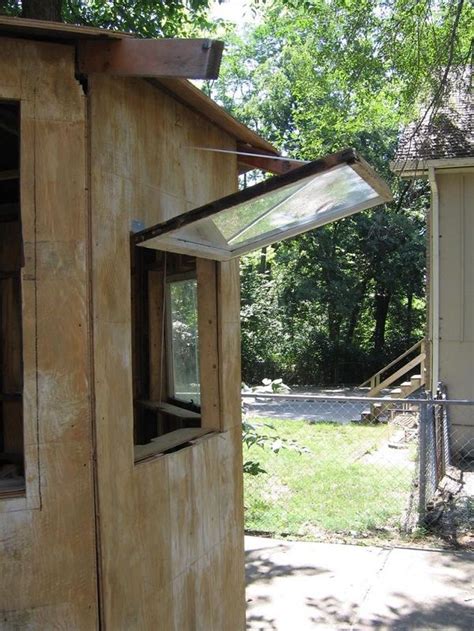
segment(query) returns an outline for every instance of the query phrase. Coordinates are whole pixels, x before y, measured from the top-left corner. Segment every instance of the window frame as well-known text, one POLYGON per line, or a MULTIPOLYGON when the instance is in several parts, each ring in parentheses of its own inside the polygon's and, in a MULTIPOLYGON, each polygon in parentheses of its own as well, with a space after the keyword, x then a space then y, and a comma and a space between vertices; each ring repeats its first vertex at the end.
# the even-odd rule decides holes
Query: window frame
MULTIPOLYGON (((161 401, 146 401, 136 395, 136 379, 135 366, 140 365, 140 358, 135 357, 134 345, 137 341, 137 323, 135 319, 135 301, 139 295, 139 288, 146 286, 147 296, 139 298, 146 301, 148 310, 150 306, 149 285, 148 275, 149 271, 159 271, 152 266, 141 265, 142 280, 133 279, 133 275, 137 268, 137 264, 133 257, 138 251, 138 256, 147 256, 139 252, 147 252, 141 248, 137 248, 131 239, 131 259, 132 282, 131 288, 132 328, 132 365, 134 424, 133 434, 134 454, 134 463, 137 465, 186 447, 221 431, 220 401, 219 394, 220 388, 218 347, 219 325, 217 316, 218 310, 218 295, 217 290, 218 268, 216 262, 194 257, 195 269, 181 272, 172 272, 165 278, 164 267, 162 280, 164 284, 162 296, 168 293, 168 281, 185 280, 195 278, 197 282, 197 311, 199 350, 199 364, 201 404, 199 410, 183 401, 171 399, 169 391, 160 397, 161 401), (183 411, 183 427, 177 430, 157 431, 157 435, 144 442, 137 442, 137 423, 143 422, 139 419, 140 409, 143 404, 156 413, 165 412, 171 408, 183 411), (199 414, 199 427, 194 426, 197 414, 199 414), (203 367, 212 365, 212 370, 206 371, 203 367), (191 426, 187 425, 186 418, 190 419, 191 426), (201 352, 204 344, 206 348, 206 353, 201 352), (208 278, 210 267, 212 277, 208 278)), ((168 318, 167 309, 169 302, 169 296, 162 312, 162 323, 166 327, 168 318)), ((165 364, 162 368, 162 378, 169 380, 165 364)), ((149 327, 145 335, 149 346, 151 342, 149 327)), ((168 353, 165 339, 160 352, 168 353)), ((161 252, 162 257, 173 255, 173 253, 161 252)), ((145 425, 144 430, 138 430, 142 435, 147 433, 145 425)))
MULTIPOLYGON (((0 486, 0 499, 2 503, 8 500, 17 501, 27 497, 27 462, 25 429, 25 391, 24 368, 25 345, 24 300, 24 283, 23 279, 25 264, 22 216, 22 198, 21 183, 22 169, 21 160, 23 136, 22 131, 22 107, 20 99, 0 99, 0 106, 4 107, 8 122, 8 110, 15 121, 18 138, 12 142, 17 159, 15 165, 8 165, 5 171, 9 176, 1 182, 6 187, 5 196, 13 198, 6 202, 11 208, 4 221, 11 228, 2 230, 3 236, 12 248, 6 250, 11 255, 2 260, 0 303, 0 341, 2 345, 0 352, 1 369, 0 374, 0 441, 2 464, 19 467, 23 475, 18 476, 23 481, 12 488, 0 486), (8 426, 14 428, 13 439, 11 432, 9 437, 14 446, 12 451, 5 447, 8 426), (21 452, 15 450, 21 442, 21 452), (6 352, 7 363, 4 360, 4 348, 6 352), (14 186, 9 186, 11 182, 15 182, 14 186)), ((5 151, 5 157, 10 158, 9 152, 5 151)))
MULTIPOLYGON (((136 245, 151 249, 158 249, 221 261, 227 261, 271 244, 303 233, 333 221, 376 206, 392 200, 392 194, 386 183, 381 179, 367 162, 352 148, 347 148, 338 152, 310 162, 285 174, 270 178, 262 182, 183 213, 170 219, 135 233, 133 239, 136 245), (295 192, 295 196, 312 183, 304 184, 306 180, 326 175, 342 168, 348 168, 352 176, 341 179, 346 182, 355 177, 374 194, 339 209, 337 204, 328 211, 321 208, 300 221, 289 219, 287 223, 257 235, 244 243, 232 245, 232 239, 227 240, 212 219, 220 213, 227 211, 238 212, 242 205, 267 199, 269 195, 301 182, 301 189, 295 192)), ((258 216, 256 223, 275 210, 281 204, 277 204, 258 216)), ((252 219, 244 231, 254 223, 252 219)), ((294 197, 292 192, 287 199, 294 197)))

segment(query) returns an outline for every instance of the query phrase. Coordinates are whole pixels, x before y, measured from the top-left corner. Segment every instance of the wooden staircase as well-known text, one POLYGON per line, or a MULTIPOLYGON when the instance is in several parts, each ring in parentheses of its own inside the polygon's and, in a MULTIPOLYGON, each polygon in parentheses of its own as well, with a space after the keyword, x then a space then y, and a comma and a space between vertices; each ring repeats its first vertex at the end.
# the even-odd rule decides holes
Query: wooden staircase
POLYGON ((369 386, 368 398, 375 397, 385 390, 387 391, 383 398, 388 400, 386 404, 382 402, 371 403, 369 408, 361 413, 361 422, 375 422, 384 419, 385 413, 389 408, 393 410, 393 404, 388 402, 392 399, 406 399, 426 383, 426 371, 425 367, 426 355, 425 341, 424 338, 364 382, 358 387, 362 388, 369 386), (419 374, 412 374, 409 379, 397 385, 400 380, 419 366, 419 374), (408 360, 400 366, 403 360, 408 360))

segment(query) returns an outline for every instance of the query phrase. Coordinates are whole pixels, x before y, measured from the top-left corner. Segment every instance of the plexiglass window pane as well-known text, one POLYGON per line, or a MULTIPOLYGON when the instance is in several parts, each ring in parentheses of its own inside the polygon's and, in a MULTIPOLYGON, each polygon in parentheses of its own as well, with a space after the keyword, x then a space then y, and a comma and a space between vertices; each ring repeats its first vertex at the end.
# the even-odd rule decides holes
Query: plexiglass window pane
POLYGON ((223 260, 242 255, 256 248, 260 248, 282 239, 287 238, 359 211, 367 209, 392 199, 389 188, 362 159, 350 148, 307 164, 287 174, 265 181, 250 188, 213 202, 143 231, 136 236, 137 243, 148 247, 169 250, 223 260))
POLYGON ((245 228, 277 205, 281 203, 301 188, 301 183, 299 182, 279 189, 259 198, 242 203, 237 206, 217 214, 212 219, 224 237, 228 242, 232 242, 240 233, 245 228))
POLYGON ((174 398, 184 402, 200 405, 200 390, 198 338, 197 285, 196 278, 186 280, 169 282, 171 341, 171 369, 172 389, 174 398))
POLYGON ((342 166, 314 177, 306 178, 300 182, 298 188, 287 199, 276 205, 247 227, 238 235, 229 241, 231 245, 241 245, 255 238, 259 238, 263 235, 278 230, 287 229, 299 223, 303 224, 321 217, 322 222, 325 215, 331 216, 342 213, 366 200, 376 197, 377 193, 349 166, 342 166))

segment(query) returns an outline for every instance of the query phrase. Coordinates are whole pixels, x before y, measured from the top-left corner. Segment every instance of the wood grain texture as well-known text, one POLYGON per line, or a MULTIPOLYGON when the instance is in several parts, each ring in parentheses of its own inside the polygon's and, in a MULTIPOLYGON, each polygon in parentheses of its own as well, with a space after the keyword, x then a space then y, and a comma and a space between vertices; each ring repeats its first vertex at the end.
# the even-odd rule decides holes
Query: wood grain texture
POLYGON ((148 271, 148 291, 149 345, 149 391, 151 400, 162 401, 166 395, 166 385, 164 381, 166 373, 163 353, 165 352, 164 335, 164 311, 163 307, 164 285, 164 275, 162 271, 148 271))
POLYGON ((219 144, 213 144, 212 139, 201 136, 201 144, 192 146, 216 148, 235 149, 235 139, 247 148, 260 150, 278 155, 280 154, 270 143, 233 117, 215 102, 207 97, 201 90, 188 80, 184 79, 163 78, 159 80, 159 84, 172 94, 174 98, 181 100, 186 106, 195 110, 208 120, 216 124, 233 139, 224 148, 219 144))
MULTIPOLYGON (((146 227, 235 190, 237 169, 235 156, 189 151, 189 145, 208 143, 228 149, 234 140, 174 99, 149 84, 132 79, 113 79, 96 75, 90 79, 92 210, 93 238, 94 358, 96 402, 101 555, 104 599, 104 617, 107 628, 117 630, 142 629, 239 631, 244 628, 242 493, 240 399, 225 402, 230 430, 202 439, 191 447, 134 465, 132 383, 129 237, 132 220, 142 221, 146 227)), ((208 371, 217 372, 218 383, 224 382, 229 393, 239 389, 240 377, 235 384, 222 374, 223 369, 237 376, 240 350, 236 345, 238 266, 228 266, 223 282, 231 284, 234 314, 223 308, 223 326, 212 334, 202 333, 207 355, 201 364, 204 382, 208 371), (213 368, 219 347, 237 351, 213 368)), ((203 406, 203 426, 221 428, 222 418, 215 413, 216 394, 219 389, 219 411, 225 403, 219 386, 203 406)), ((219 300, 215 263, 199 263, 198 277, 219 300)), ((208 302, 200 326, 200 335, 207 320, 220 322, 222 305, 212 308, 208 302)))
POLYGON ((202 426, 210 429, 219 430, 221 426, 220 391, 219 382, 218 319, 217 272, 217 264, 213 261, 202 259, 197 259, 198 305, 198 323, 200 375, 204 377, 205 387, 201 388, 201 398, 202 426))
POLYGON ((240 343, 240 289, 239 260, 235 259, 227 262, 218 263, 218 288, 219 322, 218 330, 219 340, 219 353, 221 384, 221 429, 228 429, 237 426, 241 427, 241 411, 240 398, 241 376, 240 343))
POLYGON ((274 158, 270 152, 265 156, 261 150, 255 150, 245 145, 239 143, 236 150, 242 154, 238 156, 239 171, 243 172, 254 169, 258 169, 276 174, 283 174, 289 171, 300 167, 303 163, 299 160, 293 160, 289 158, 285 160, 274 158), (251 155, 253 153, 256 155, 251 155))
POLYGON ((46 37, 70 40, 71 39, 109 38, 118 39, 130 37, 130 34, 122 32, 87 26, 79 26, 51 21, 40 20, 1 15, 0 18, 0 33, 4 34, 6 33, 13 37, 17 34, 28 34, 33 36, 46 37))
POLYGON ((21 205, 25 263, 22 269, 22 303, 24 406, 24 435, 26 470, 26 497, 23 502, 0 499, 0 546, 1 550, 0 629, 75 629, 88 631, 97 627, 97 609, 88 356, 87 309, 85 157, 85 102, 81 87, 74 79, 74 51, 72 47, 0 37, 0 98, 21 99, 21 205))
POLYGON ((83 41, 78 43, 77 52, 77 67, 79 74, 102 73, 115 76, 142 77, 176 77, 194 79, 214 79, 218 77, 223 48, 223 42, 206 39, 136 39, 128 39, 109 41, 83 41))

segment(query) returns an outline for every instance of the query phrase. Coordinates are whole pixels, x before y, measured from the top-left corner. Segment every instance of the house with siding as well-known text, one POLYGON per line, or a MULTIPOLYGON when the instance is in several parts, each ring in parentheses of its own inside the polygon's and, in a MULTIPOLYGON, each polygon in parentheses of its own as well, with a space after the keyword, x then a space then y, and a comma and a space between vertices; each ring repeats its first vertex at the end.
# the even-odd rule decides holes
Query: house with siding
MULTIPOLYGON (((423 178, 428 180, 431 190, 431 206, 428 224, 428 358, 428 388, 435 392, 440 382, 445 385, 449 399, 474 399, 474 132, 472 90, 472 68, 467 68, 450 75, 446 92, 439 107, 426 111, 421 118, 407 127, 402 134, 392 169, 403 178, 423 178)), ((452 448, 468 459, 473 457, 474 421, 470 407, 451 409, 452 448)))

